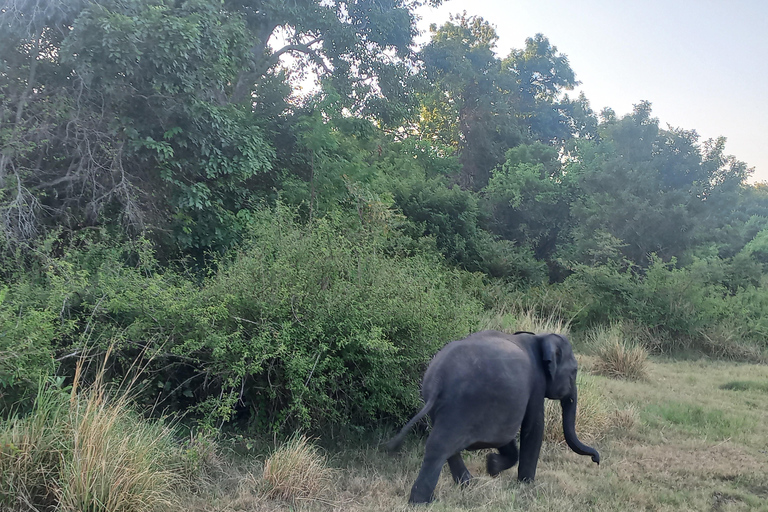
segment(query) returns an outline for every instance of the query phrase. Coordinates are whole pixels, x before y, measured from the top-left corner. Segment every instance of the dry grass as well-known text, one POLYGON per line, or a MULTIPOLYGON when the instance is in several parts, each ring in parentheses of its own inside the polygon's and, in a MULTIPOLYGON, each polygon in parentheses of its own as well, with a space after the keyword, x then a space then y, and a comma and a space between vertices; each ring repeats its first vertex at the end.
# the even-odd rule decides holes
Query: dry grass
MULTIPOLYGON (((611 403, 604 393, 594 377, 580 373, 577 379, 578 397, 576 420, 576 431, 580 440, 587 444, 596 442, 605 438, 611 429, 616 426, 618 411, 615 404, 611 403)), ((547 400, 545 407, 545 430, 544 439, 549 442, 558 443, 564 443, 561 407, 559 401, 547 400)))
POLYGON ((483 317, 478 324, 478 330, 496 330, 509 333, 520 331, 524 331, 538 333, 556 333, 565 335, 569 335, 570 327, 570 323, 564 320, 559 316, 553 313, 546 317, 540 317, 534 309, 511 308, 498 310, 483 317))
MULTIPOLYGON (((768 511, 768 449, 767 394, 768 366, 709 361, 672 361, 655 359, 648 362, 648 379, 639 381, 580 375, 576 431, 582 440, 601 451, 600 467, 558 443, 561 423, 558 403, 552 402, 547 413, 548 441, 543 448, 534 485, 518 484, 516 467, 493 479, 485 473, 485 452, 464 452, 465 464, 475 477, 467 488, 454 485, 446 467, 438 483, 433 511, 594 511, 655 510, 768 511)), ((408 493, 418 472, 424 448, 423 441, 412 435, 398 456, 388 456, 374 448, 381 440, 333 450, 334 471, 317 447, 300 436, 274 450, 262 465, 254 456, 222 464, 215 445, 191 442, 199 464, 191 466, 197 471, 210 464, 218 466, 207 485, 153 502, 156 510, 187 510, 192 512, 299 511, 402 512, 414 510, 407 503, 408 493)), ((6 422, 0 432, 0 497, 14 489, 16 500, 0 502, 0 510, 109 510, 86 500, 64 506, 57 503, 63 489, 59 475, 73 450, 63 446, 82 417, 104 417, 79 432, 91 441, 110 432, 121 432, 119 425, 134 425, 106 414, 115 401, 104 394, 87 409, 88 390, 77 394, 77 407, 60 391, 38 401, 39 411, 22 421, 6 422), (33 509, 23 500, 35 500, 33 509)), ((100 473, 93 465, 84 465, 89 456, 81 452, 81 467, 100 473)), ((161 471, 175 470, 163 459, 156 462, 161 471)), ((127 473, 114 467, 127 482, 139 469, 127 473)), ((174 448, 158 442, 157 448, 172 453, 174 448)), ((144 438, 134 437, 135 443, 150 443, 144 438)), ((126 455, 119 465, 133 464, 126 455)))
POLYGON ((24 418, 15 418, 0 424, 0 507, 4 510, 19 510, 54 509, 60 511, 146 512, 170 509, 174 502, 174 490, 179 480, 177 467, 172 461, 178 448, 170 429, 156 422, 147 422, 133 414, 130 403, 130 386, 111 397, 104 379, 104 365, 97 373, 95 382, 84 389, 80 388, 82 372, 79 365, 71 392, 68 398, 60 389, 42 386, 32 412, 24 418))
POLYGON ((146 422, 134 417, 125 393, 110 401, 103 383, 98 382, 89 389, 85 397, 74 397, 71 407, 71 451, 62 463, 59 484, 59 505, 61 510, 99 510, 119 512, 150 511, 169 508, 173 502, 173 488, 178 480, 176 468, 163 468, 174 446, 172 431, 158 423, 146 422))
POLYGON ((647 378, 648 351, 634 340, 627 339, 621 324, 613 324, 607 327, 597 327, 587 334, 588 345, 598 358, 592 365, 592 372, 610 377, 631 380, 642 380, 647 378))
MULTIPOLYGON (((475 477, 468 487, 456 487, 445 468, 436 490, 436 503, 428 508, 434 511, 594 511, 599 512, 633 510, 674 511, 681 510, 768 511, 768 460, 764 454, 768 432, 764 411, 768 408, 768 395, 760 384, 768 380, 767 366, 704 361, 650 361, 645 381, 614 380, 600 376, 580 375, 577 431, 581 439, 601 451, 600 467, 562 446, 553 435, 543 446, 535 485, 518 484, 516 467, 493 479, 485 474, 485 452, 464 452, 465 463, 475 477), (732 385, 734 374, 747 384, 732 385)), ((380 440, 332 451, 335 470, 330 470, 319 449, 300 436, 274 450, 263 465, 250 458, 225 465, 205 488, 181 497, 174 508, 195 512, 296 511, 404 512, 414 510, 407 503, 408 493, 419 470, 424 444, 413 435, 398 456, 384 455, 375 448, 380 440)), ((553 401, 548 430, 560 434, 560 406, 553 401)), ((200 448, 203 464, 220 464, 207 443, 200 448)))
POLYGON ((317 501, 326 502, 331 501, 334 477, 334 470, 328 466, 326 458, 322 454, 317 446, 313 444, 303 435, 297 435, 276 449, 265 461, 263 471, 263 478, 267 486, 265 493, 267 497, 291 501, 317 501))
POLYGON ((42 507, 52 506, 56 501, 56 484, 50 473, 59 463, 59 436, 55 425, 65 418, 66 402, 61 395, 48 393, 42 387, 37 397, 35 413, 23 419, 14 419, 0 424, 0 510, 10 510, 28 503, 42 507))

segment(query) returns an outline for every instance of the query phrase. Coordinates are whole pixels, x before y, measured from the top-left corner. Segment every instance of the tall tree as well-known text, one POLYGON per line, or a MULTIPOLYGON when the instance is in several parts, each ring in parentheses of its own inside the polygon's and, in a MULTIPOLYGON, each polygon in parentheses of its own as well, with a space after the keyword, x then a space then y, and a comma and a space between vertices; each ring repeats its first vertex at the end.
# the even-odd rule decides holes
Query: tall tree
POLYGON ((650 103, 642 102, 635 106, 633 113, 619 119, 607 112, 599 128, 599 141, 582 141, 567 165, 566 172, 577 188, 571 206, 574 244, 570 253, 579 261, 593 263, 626 258, 637 265, 646 266, 652 262, 654 254, 666 261, 674 257, 680 259, 702 241, 699 226, 706 225, 711 229, 728 217, 736 204, 748 173, 745 165, 723 154, 724 140, 699 143, 696 132, 677 129, 663 130, 652 116, 650 103))
POLYGON ((183 248, 203 249, 228 245, 238 236, 243 212, 250 207, 255 189, 269 189, 274 183, 275 143, 284 127, 278 120, 288 108, 289 76, 280 60, 289 54, 296 58, 290 73, 314 70, 331 82, 344 101, 341 107, 362 116, 395 123, 413 108, 403 84, 409 77, 410 45, 415 31, 412 11, 420 2, 407 0, 363 1, 298 0, 294 1, 141 0, 47 1, 8 0, 0 12, 1 40, 0 71, 0 211, 6 240, 20 243, 37 237, 49 224, 75 229, 85 226, 122 224, 127 231, 151 230, 183 248))
POLYGON ((424 65, 424 76, 429 86, 423 97, 421 127, 422 135, 452 146, 461 162, 462 170, 458 181, 464 187, 480 191, 488 182, 492 170, 503 162, 508 149, 522 143, 540 141, 558 148, 574 136, 587 137, 594 136, 596 121, 584 96, 572 101, 562 93, 578 84, 566 58, 540 34, 526 40, 525 50, 513 50, 503 61, 495 55, 495 46, 498 38, 493 27, 483 18, 464 16, 454 18, 438 29, 432 26, 433 40, 420 52, 424 65))
POLYGON ((509 110, 507 77, 502 76, 501 62, 495 55, 494 50, 498 37, 493 27, 481 17, 454 17, 441 27, 431 26, 432 40, 420 53, 424 64, 424 76, 428 85, 424 95, 420 128, 422 135, 453 148, 462 165, 459 181, 462 187, 480 190, 487 182, 492 168, 501 163, 506 149, 520 143, 523 138, 509 110))
POLYGON ((573 89, 578 83, 566 55, 560 54, 544 35, 537 34, 532 38, 526 39, 524 49, 513 49, 509 55, 502 63, 502 68, 514 77, 516 85, 514 92, 515 112, 527 128, 532 139, 554 144, 562 143, 573 136, 576 125, 573 120, 574 107, 568 98, 563 98, 563 91, 573 89))

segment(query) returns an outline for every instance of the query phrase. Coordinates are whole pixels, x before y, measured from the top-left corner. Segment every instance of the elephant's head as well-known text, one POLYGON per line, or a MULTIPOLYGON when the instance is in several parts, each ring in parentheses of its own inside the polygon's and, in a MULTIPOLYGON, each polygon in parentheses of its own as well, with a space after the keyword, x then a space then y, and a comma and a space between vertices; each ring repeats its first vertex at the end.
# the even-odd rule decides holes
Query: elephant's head
POLYGON ((560 400, 563 418, 563 431, 566 442, 573 451, 582 455, 590 455, 593 461, 599 464, 599 453, 594 449, 581 443, 578 438, 575 431, 575 421, 577 406, 577 389, 576 385, 577 363, 570 342, 563 336, 552 334, 540 336, 541 351, 544 368, 547 377, 545 394, 546 398, 560 400))

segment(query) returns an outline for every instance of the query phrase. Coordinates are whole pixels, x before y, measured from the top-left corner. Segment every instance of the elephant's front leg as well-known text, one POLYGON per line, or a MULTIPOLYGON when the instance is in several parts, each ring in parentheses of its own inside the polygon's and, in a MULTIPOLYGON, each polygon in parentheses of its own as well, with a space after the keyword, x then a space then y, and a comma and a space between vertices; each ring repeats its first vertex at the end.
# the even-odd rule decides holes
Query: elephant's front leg
POLYGON ((520 437, 520 451, 518 475, 518 481, 534 482, 543 436, 544 426, 544 402, 543 397, 539 400, 530 400, 521 426, 520 437))
POLYGON ((460 485, 465 484, 471 480, 472 476, 466 467, 460 453, 457 453, 447 459, 454 482, 460 485))

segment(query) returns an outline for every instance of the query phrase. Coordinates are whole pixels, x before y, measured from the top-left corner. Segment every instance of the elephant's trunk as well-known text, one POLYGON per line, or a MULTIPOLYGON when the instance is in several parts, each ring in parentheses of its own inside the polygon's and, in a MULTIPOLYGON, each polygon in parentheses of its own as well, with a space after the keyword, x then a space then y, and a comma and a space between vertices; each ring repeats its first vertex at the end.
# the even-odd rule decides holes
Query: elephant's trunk
POLYGON ((574 384, 572 395, 562 398, 561 401, 563 422, 563 430, 565 439, 568 446, 576 453, 582 455, 591 455, 593 462, 599 464, 600 458, 599 454, 595 449, 580 442, 576 434, 575 427, 575 422, 577 406, 577 392, 574 384))

